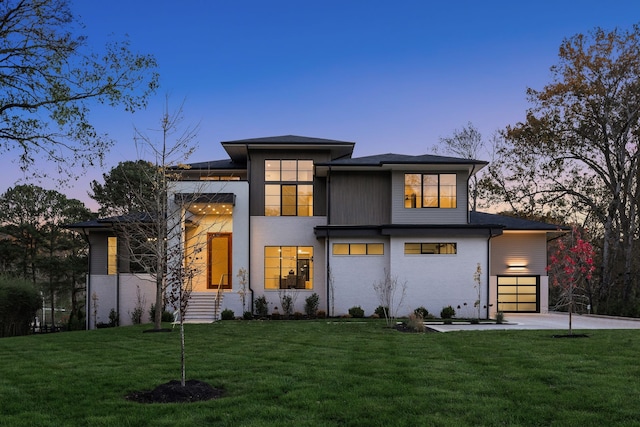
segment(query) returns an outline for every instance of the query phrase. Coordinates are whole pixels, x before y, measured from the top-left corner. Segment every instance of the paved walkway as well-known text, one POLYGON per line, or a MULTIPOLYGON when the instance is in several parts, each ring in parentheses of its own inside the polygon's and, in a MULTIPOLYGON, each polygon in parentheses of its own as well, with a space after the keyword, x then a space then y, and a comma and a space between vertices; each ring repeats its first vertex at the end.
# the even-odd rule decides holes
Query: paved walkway
MULTIPOLYGON (((569 324, 569 316, 565 313, 533 314, 513 314, 507 313, 505 316, 505 324, 498 325, 494 324, 478 324, 480 325, 469 324, 435 325, 427 324, 428 327, 439 332, 447 332, 469 330, 516 330, 520 329, 537 330, 568 330, 569 324)), ((618 318, 605 316, 585 315, 578 315, 574 314, 572 317, 572 324, 573 330, 618 329, 640 329, 640 319, 618 318)))

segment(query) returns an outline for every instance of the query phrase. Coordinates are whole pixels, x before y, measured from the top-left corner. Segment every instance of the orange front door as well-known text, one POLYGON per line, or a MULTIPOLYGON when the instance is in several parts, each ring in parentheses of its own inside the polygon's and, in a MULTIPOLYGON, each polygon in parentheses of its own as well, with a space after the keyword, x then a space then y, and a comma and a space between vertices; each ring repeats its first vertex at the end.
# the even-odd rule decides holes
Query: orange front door
POLYGON ((232 247, 232 237, 231 233, 210 233, 208 237, 208 274, 207 289, 231 289, 231 273, 232 247))

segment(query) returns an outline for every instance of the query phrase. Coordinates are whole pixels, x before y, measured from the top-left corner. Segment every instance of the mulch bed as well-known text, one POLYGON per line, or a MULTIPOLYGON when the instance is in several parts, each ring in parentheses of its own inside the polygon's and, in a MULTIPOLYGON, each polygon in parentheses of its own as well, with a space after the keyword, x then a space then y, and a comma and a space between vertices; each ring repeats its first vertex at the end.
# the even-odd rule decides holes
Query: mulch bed
MULTIPOLYGON (((418 333, 415 329, 408 326, 407 324, 403 323, 397 323, 393 328, 400 332, 411 333, 418 333)), ((426 329, 422 332, 419 333, 424 333, 434 332, 434 331, 428 328, 424 328, 426 329)))
POLYGON ((185 403, 203 401, 220 398, 224 394, 224 390, 215 388, 207 383, 196 380, 189 380, 185 382, 185 387, 182 386, 180 381, 174 380, 158 386, 154 390, 132 392, 124 397, 128 400, 140 403, 185 403))
POLYGON ((556 338, 587 338, 590 336, 586 334, 563 334, 561 335, 554 335, 551 337, 556 338))

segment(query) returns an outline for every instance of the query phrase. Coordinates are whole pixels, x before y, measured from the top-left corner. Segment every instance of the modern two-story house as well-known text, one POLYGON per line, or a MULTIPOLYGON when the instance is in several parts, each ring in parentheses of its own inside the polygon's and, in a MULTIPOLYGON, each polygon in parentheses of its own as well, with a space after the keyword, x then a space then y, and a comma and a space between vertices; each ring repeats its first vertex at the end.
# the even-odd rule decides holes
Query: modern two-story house
MULTIPOLYGON (((181 231, 168 237, 169 246, 199 249, 185 249, 185 261, 194 273, 190 279, 192 316, 211 320, 220 308, 232 309, 237 315, 252 308, 252 301, 264 295, 272 311, 281 306, 282 294, 292 296, 296 311, 302 312, 306 297, 315 293, 320 297, 320 309, 331 315, 341 315, 358 305, 370 316, 380 303, 373 284, 392 279, 405 289, 404 299, 395 308, 398 315, 405 315, 422 305, 437 316, 444 306, 452 305, 464 317, 477 317, 475 305, 479 295, 480 317, 492 317, 497 312, 544 312, 548 311, 547 242, 550 234, 560 231, 555 225, 468 210, 468 184, 470 177, 487 165, 485 161, 439 156, 386 154, 353 158, 354 143, 292 135, 221 142, 228 159, 190 164, 171 185, 169 221, 181 231), (479 290, 473 275, 479 270, 481 275, 479 290)), ((120 314, 121 324, 126 324, 135 304, 153 302, 154 285, 129 269, 111 219, 74 225, 88 236, 92 248, 87 296, 89 325, 105 320, 112 308, 120 314)))

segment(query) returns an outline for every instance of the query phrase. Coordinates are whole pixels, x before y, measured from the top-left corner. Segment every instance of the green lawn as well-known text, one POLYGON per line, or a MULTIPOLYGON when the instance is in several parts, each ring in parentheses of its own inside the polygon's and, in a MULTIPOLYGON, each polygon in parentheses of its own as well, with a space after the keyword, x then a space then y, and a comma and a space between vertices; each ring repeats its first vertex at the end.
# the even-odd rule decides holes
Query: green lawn
POLYGON ((318 321, 229 321, 208 325, 186 325, 188 379, 201 379, 226 390, 226 396, 218 400, 185 404, 139 404, 123 399, 129 392, 153 387, 179 377, 179 333, 141 333, 150 326, 128 327, 0 339, 0 426, 382 426, 547 425, 570 426, 640 425, 640 331, 589 331, 590 338, 562 339, 550 337, 559 331, 479 331, 448 333, 407 334, 384 328, 384 321, 318 321))

